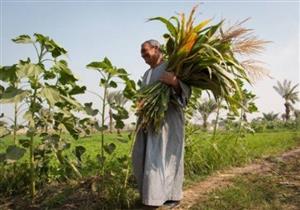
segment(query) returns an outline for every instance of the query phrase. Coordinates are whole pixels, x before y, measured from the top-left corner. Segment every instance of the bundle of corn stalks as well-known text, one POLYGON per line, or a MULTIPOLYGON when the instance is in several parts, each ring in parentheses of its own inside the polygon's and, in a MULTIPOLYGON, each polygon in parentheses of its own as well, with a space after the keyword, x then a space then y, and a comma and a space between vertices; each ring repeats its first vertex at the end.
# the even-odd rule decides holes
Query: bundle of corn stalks
MULTIPOLYGON (((194 88, 211 91, 215 98, 221 98, 225 100, 232 111, 236 111, 242 105, 238 102, 242 100, 241 88, 236 81, 241 80, 251 84, 249 70, 253 70, 253 62, 246 61, 240 62, 236 57, 237 54, 245 55, 261 52, 264 48, 265 41, 257 39, 252 33, 251 29, 246 29, 241 26, 243 22, 238 23, 230 27, 225 32, 222 28, 224 20, 214 25, 207 26, 211 20, 205 20, 194 26, 194 15, 196 8, 194 6, 186 22, 185 14, 179 14, 179 18, 174 16, 168 20, 162 17, 149 18, 150 21, 157 20, 165 24, 168 31, 169 32, 163 35, 166 40, 165 47, 165 56, 168 60, 167 71, 172 72, 184 83, 194 88), (232 98, 233 95, 239 95, 238 100, 232 98)), ((139 90, 138 96, 144 103, 138 109, 138 113, 141 119, 142 127, 146 127, 150 125, 158 132, 164 119, 165 111, 167 110, 170 97, 170 87, 158 81, 150 85, 144 87, 139 90)))

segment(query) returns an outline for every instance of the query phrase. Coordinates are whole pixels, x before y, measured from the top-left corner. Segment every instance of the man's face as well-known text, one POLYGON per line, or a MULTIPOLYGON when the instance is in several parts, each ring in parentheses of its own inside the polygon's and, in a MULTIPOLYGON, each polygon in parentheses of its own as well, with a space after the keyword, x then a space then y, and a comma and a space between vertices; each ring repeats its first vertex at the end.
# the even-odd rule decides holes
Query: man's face
POLYGON ((155 63, 159 56, 159 51, 157 47, 154 47, 147 43, 146 43, 142 45, 141 51, 141 55, 143 59, 144 59, 146 63, 150 65, 154 63, 155 63))

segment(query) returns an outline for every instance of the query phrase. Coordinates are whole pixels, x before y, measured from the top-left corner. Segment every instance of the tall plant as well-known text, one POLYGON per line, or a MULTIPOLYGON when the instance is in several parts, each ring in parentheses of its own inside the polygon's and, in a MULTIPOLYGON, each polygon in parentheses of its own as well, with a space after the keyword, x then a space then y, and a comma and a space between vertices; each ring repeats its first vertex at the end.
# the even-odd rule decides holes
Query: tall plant
MULTIPOLYGON (((27 110, 24 115, 24 119, 28 120, 28 129, 26 134, 27 138, 20 141, 22 146, 29 149, 30 174, 31 180, 30 186, 32 198, 36 193, 36 172, 42 163, 48 164, 45 161, 45 156, 49 151, 53 151, 60 162, 69 166, 77 176, 81 176, 75 165, 62 154, 62 151, 70 146, 62 136, 63 131, 68 131, 73 138, 78 138, 79 132, 76 124, 77 118, 73 113, 83 109, 82 105, 75 100, 74 96, 85 92, 86 87, 75 84, 77 80, 68 66, 67 62, 60 57, 68 52, 53 40, 48 37, 41 34, 35 33, 33 37, 26 35, 21 35, 12 40, 18 44, 29 44, 33 46, 35 50, 37 58, 34 63, 30 58, 8 67, 1 67, 1 80, 6 82, 7 86, 1 95, 1 103, 7 103, 26 102, 28 105, 27 110), (50 109, 53 114, 53 121, 44 121, 40 110, 50 109), (52 128, 51 132, 41 132, 45 123, 52 128), (34 139, 39 135, 42 140, 41 145, 37 146, 34 139), (19 81, 23 84, 27 84, 20 88, 12 84, 19 81)), ((47 165, 42 165, 42 167, 47 167, 47 165)))
POLYGON ((207 124, 208 118, 211 114, 217 110, 217 103, 212 99, 207 99, 200 103, 200 104, 197 109, 197 112, 200 113, 201 117, 203 121, 203 129, 206 130, 207 128, 207 124))
MULTIPOLYGON (((109 89, 113 88, 117 88, 118 86, 116 81, 119 80, 123 81, 125 83, 125 87, 123 93, 128 99, 134 97, 135 85, 134 81, 130 80, 127 73, 125 69, 116 67, 112 65, 111 61, 105 57, 102 61, 98 61, 92 62, 86 66, 87 68, 97 70, 101 76, 99 85, 103 91, 103 96, 99 96, 101 100, 101 104, 100 113, 101 117, 99 126, 96 126, 101 133, 101 144, 100 149, 101 153, 98 156, 101 164, 102 172, 102 176, 105 173, 104 168, 105 155, 104 152, 111 155, 116 148, 116 146, 114 143, 106 144, 105 141, 104 131, 108 129, 108 127, 105 121, 107 108, 108 104, 108 93, 109 89)), ((128 118, 128 113, 126 109, 121 105, 117 105, 116 103, 110 104, 110 106, 116 113, 111 115, 115 121, 115 129, 122 129, 125 125, 123 121, 128 118)))
MULTIPOLYGON (((5 118, 10 120, 13 124, 12 126, 13 130, 13 138, 14 144, 17 144, 17 137, 16 132, 22 127, 18 125, 18 115, 21 114, 22 110, 21 109, 24 104, 25 106, 25 103, 20 103, 20 102, 26 94, 19 96, 21 97, 16 99, 6 98, 0 98, 0 103, 13 103, 14 106, 13 111, 13 118, 9 117, 10 116, 5 116, 5 118)), ((17 76, 16 74, 17 68, 17 64, 15 64, 11 66, 6 66, 0 67, 0 80, 5 82, 8 86, 13 88, 18 89, 20 84, 20 80, 17 76)), ((4 90, 5 88, 1 86, 2 91, 5 91, 4 90)), ((0 95, 4 93, 2 92, 1 94, 0 95)))
POLYGON ((278 94, 284 99, 285 103, 284 102, 285 110, 285 119, 287 122, 290 118, 290 113, 293 108, 292 104, 294 104, 298 101, 300 100, 299 97, 299 91, 297 91, 297 88, 299 84, 292 85, 291 81, 284 80, 281 84, 278 80, 277 82, 277 86, 273 86, 273 87, 278 94))
POLYGON ((263 120, 268 121, 276 121, 274 120, 278 119, 278 117, 279 113, 270 112, 268 113, 262 113, 263 115, 263 120))
MULTIPOLYGON (((107 98, 108 103, 109 107, 109 128, 110 132, 112 132, 113 124, 113 107, 115 106, 119 106, 124 107, 124 106, 128 101, 128 100, 123 94, 121 91, 112 91, 108 93, 107 98)), ((120 134, 120 130, 118 128, 118 134, 120 134)))

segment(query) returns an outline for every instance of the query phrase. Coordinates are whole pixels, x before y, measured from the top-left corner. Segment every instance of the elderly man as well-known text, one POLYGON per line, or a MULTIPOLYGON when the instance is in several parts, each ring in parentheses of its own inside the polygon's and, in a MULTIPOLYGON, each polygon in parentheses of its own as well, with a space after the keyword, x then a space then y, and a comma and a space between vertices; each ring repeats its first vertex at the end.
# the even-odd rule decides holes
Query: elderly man
POLYGON ((145 73, 143 77, 142 85, 148 85, 158 80, 170 86, 172 90, 170 101, 175 100, 179 103, 169 103, 160 132, 155 133, 152 129, 140 129, 137 134, 132 156, 133 166, 133 171, 136 178, 142 201, 144 205, 156 207, 164 204, 171 206, 177 205, 182 198, 182 187, 184 174, 183 167, 184 141, 184 116, 183 109, 186 105, 191 92, 189 87, 183 83, 172 73, 166 71, 167 64, 163 59, 163 55, 161 51, 159 42, 155 40, 147 40, 141 46, 141 55, 145 61, 150 67, 145 73))

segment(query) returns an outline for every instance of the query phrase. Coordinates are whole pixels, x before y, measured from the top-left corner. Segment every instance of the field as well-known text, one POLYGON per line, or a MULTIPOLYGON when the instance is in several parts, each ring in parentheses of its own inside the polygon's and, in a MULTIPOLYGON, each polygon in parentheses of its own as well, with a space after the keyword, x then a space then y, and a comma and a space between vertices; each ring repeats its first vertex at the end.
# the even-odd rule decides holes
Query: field
MULTIPOLYGON (((256 159, 278 154, 282 152, 296 147, 300 145, 300 132, 296 130, 287 130, 283 131, 277 131, 251 134, 247 134, 244 138, 238 140, 237 142, 233 141, 234 137, 232 133, 219 133, 214 141, 212 141, 212 135, 207 132, 200 131, 188 140, 194 144, 187 144, 185 156, 185 189, 204 179, 217 170, 223 169, 234 166, 241 166, 249 163, 256 159)), ((100 205, 105 209, 121 208, 131 208, 139 203, 139 200, 133 177, 129 177, 129 185, 127 191, 121 191, 125 195, 121 196, 116 204, 115 200, 116 192, 120 191, 122 180, 114 180, 107 178, 106 186, 110 189, 107 193, 105 198, 97 201, 99 195, 95 194, 94 189, 98 174, 101 169, 97 163, 96 157, 100 150, 99 148, 100 142, 100 133, 77 140, 72 140, 72 146, 68 149, 64 151, 64 155, 75 159, 74 148, 79 145, 84 146, 86 150, 82 157, 80 171, 83 177, 79 183, 69 180, 69 184, 59 184, 63 179, 59 174, 60 166, 56 159, 52 157, 51 169, 48 173, 48 180, 49 184, 44 183, 36 199, 36 206, 54 208, 59 208, 66 205, 73 205, 74 208, 82 208, 82 203, 74 201, 79 197, 87 203, 83 204, 89 206, 89 209, 93 209, 100 205), (48 199, 44 200, 42 199, 46 194, 48 199)), ((29 207, 30 194, 23 194, 27 184, 23 179, 14 179, 19 176, 26 175, 26 170, 17 171, 19 165, 27 161, 28 154, 26 154, 16 165, 6 166, 2 166, 2 171, 7 171, 1 174, 1 198, 3 206, 16 205, 20 208, 29 207), (17 200, 12 201, 10 196, 17 196, 17 200), (12 175, 13 167, 16 174, 12 175)), ((120 169, 115 159, 129 154, 130 147, 130 143, 122 143, 117 141, 117 134, 106 133, 107 143, 113 142, 118 146, 107 162, 106 169, 112 173, 111 177, 117 176, 115 174, 120 169)), ((4 151, 13 141, 10 135, 0 141, 0 152, 4 151)), ((122 132, 123 137, 129 134, 122 132)), ((66 136, 67 139, 73 139, 70 137, 66 136)), ((17 137, 21 139, 22 135, 17 137)))

